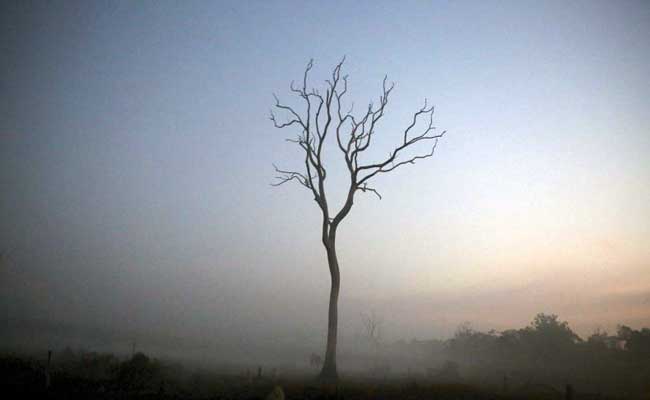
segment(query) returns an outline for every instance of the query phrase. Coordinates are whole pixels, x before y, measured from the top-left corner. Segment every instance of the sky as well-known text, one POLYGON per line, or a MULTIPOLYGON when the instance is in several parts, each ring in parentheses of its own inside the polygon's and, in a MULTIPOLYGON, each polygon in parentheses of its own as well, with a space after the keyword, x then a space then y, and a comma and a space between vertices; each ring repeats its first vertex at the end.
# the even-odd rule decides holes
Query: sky
MULTIPOLYGON (((339 314, 341 335, 348 338, 361 330, 360 314, 375 311, 382 319, 385 339, 448 338, 465 321, 482 330, 526 326, 538 312, 556 313, 583 337, 599 327, 613 331, 617 325, 650 326, 650 84, 650 4, 644 1, 508 2, 233 2, 67 2, 2 2, 0 18, 0 241, 4 255, 0 283, 0 306, 11 324, 38 323, 122 331, 209 343, 235 341, 266 343, 301 341, 317 349, 324 345, 330 274, 320 239, 320 212, 307 191, 297 185, 273 186, 273 163, 285 168, 300 167, 300 149, 284 140, 298 132, 274 129, 268 118, 275 92, 282 101, 298 106, 288 84, 301 78, 308 60, 315 59, 309 84, 322 89, 333 67, 345 56, 344 73, 349 75, 349 98, 358 110, 379 96, 383 76, 397 83, 368 161, 380 158, 394 147, 425 98, 436 107, 434 125, 447 131, 434 156, 375 180, 383 200, 361 192, 337 236, 342 278, 339 314)), ((335 145, 327 154, 333 172, 327 186, 334 205, 340 205, 347 183, 335 145)))

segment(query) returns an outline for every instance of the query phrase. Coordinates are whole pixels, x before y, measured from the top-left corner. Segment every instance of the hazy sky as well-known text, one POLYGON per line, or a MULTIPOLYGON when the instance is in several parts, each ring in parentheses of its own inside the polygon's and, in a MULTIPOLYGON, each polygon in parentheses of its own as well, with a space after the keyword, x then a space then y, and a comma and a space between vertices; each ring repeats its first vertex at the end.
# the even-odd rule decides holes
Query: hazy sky
MULTIPOLYGON (((321 344, 325 335, 329 275, 319 237, 320 214, 308 192, 296 185, 272 189, 273 162, 284 167, 299 166, 299 149, 283 140, 297 132, 275 130, 268 118, 273 92, 290 103, 289 82, 300 77, 309 58, 316 59, 311 82, 319 88, 343 55, 356 110, 378 96, 384 73, 397 84, 373 155, 386 155, 426 96, 436 106, 435 125, 448 131, 434 157, 376 180, 384 200, 360 193, 350 216, 340 228, 338 245, 342 270, 341 335, 352 335, 360 329, 359 313, 374 310, 383 318, 387 338, 446 337, 464 320, 484 329, 525 326, 537 312, 557 313, 581 334, 622 323, 637 327, 650 325, 650 3, 642 1, 528 2, 186 2, 2 2, 0 17, 0 245, 11 253, 0 280, 0 308, 8 317, 157 331, 180 337, 230 337, 301 338, 321 344)), ((330 191, 338 203, 345 180, 333 173, 330 191)))

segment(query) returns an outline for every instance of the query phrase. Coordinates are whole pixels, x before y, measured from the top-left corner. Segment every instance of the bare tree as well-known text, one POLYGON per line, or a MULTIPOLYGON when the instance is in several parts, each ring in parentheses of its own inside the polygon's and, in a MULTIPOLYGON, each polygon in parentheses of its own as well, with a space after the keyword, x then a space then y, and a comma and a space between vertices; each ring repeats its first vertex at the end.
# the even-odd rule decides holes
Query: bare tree
POLYGON ((383 360, 380 349, 381 337, 381 333, 383 322, 383 320, 373 311, 369 313, 362 313, 361 315, 363 327, 363 336, 368 342, 371 348, 372 365, 370 371, 372 375, 379 377, 383 376, 385 377, 390 369, 390 364, 383 360))
POLYGON ((378 317, 374 311, 368 314, 364 313, 361 316, 362 320, 364 337, 368 339, 369 343, 373 346, 373 349, 376 353, 378 347, 381 340, 381 328, 383 324, 382 319, 378 317))
POLYGON ((308 87, 308 76, 313 64, 313 59, 308 63, 300 84, 290 84, 290 91, 300 98, 305 108, 303 112, 298 112, 296 108, 281 102, 275 94, 275 109, 286 114, 287 118, 279 121, 272 109, 270 118, 276 128, 297 128, 298 136, 286 140, 298 145, 302 149, 304 166, 298 170, 281 169, 274 165, 278 175, 274 187, 293 181, 308 189, 322 212, 321 239, 326 251, 331 278, 331 287, 329 303, 327 344, 324 363, 320 375, 323 379, 334 380, 338 378, 336 360, 338 314, 337 307, 340 284, 340 275, 336 249, 336 237, 338 228, 352 208, 356 192, 371 192, 381 199, 379 192, 372 186, 373 178, 401 167, 432 156, 439 140, 446 132, 437 133, 433 123, 434 106, 428 106, 425 99, 423 107, 414 113, 411 122, 400 135, 400 141, 383 160, 375 162, 362 161, 362 156, 372 143, 378 124, 384 115, 394 84, 387 84, 387 77, 383 78, 382 91, 378 104, 370 103, 362 114, 354 117, 352 107, 344 112, 342 103, 348 88, 347 76, 340 75, 344 59, 334 67, 330 78, 325 81, 325 93, 308 87), (338 211, 330 210, 326 193, 327 169, 323 162, 323 151, 328 135, 335 137, 338 148, 343 154, 349 175, 347 195, 343 205, 338 211), (414 155, 407 155, 409 150, 428 143, 428 151, 414 155), (418 133, 413 132, 421 119, 425 124, 418 133))

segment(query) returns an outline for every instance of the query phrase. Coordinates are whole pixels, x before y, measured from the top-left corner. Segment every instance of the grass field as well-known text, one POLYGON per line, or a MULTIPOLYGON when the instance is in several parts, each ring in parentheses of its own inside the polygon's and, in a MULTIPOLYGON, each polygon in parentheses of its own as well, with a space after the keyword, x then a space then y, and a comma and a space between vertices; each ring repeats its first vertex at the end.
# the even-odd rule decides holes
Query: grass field
POLYGON ((337 384, 319 382, 314 376, 314 370, 307 373, 298 372, 258 377, 246 372, 240 373, 202 369, 191 371, 180 366, 164 365, 143 355, 121 362, 107 359, 95 358, 91 363, 57 364, 48 367, 41 361, 13 356, 3 356, 0 360, 0 367, 2 391, 10 398, 23 398, 29 397, 60 399, 229 399, 237 400, 260 399, 276 400, 289 399, 438 399, 442 400, 521 399, 557 400, 570 398, 577 399, 599 399, 614 398, 578 392, 566 393, 566 389, 542 385, 526 385, 512 389, 474 385, 470 383, 443 383, 421 377, 396 377, 392 379, 372 379, 361 375, 353 376, 342 376, 337 384))

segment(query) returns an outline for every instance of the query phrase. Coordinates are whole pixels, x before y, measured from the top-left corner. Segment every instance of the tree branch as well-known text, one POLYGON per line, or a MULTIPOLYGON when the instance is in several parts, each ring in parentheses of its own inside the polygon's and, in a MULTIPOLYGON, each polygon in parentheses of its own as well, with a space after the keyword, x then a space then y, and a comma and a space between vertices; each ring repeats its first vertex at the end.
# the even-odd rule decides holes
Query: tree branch
POLYGON ((300 127, 300 131, 295 139, 286 140, 297 145, 304 151, 304 171, 294 171, 275 169, 278 174, 274 187, 294 180, 311 190, 315 200, 323 212, 323 242, 334 241, 337 227, 350 211, 357 191, 374 193, 379 199, 383 198, 376 189, 368 184, 370 180, 379 174, 387 173, 407 164, 414 164, 418 161, 433 156, 439 140, 447 131, 437 134, 433 122, 434 106, 428 106, 426 98, 423 106, 413 114, 412 120, 402 133, 401 143, 390 152, 386 158, 379 162, 363 164, 359 161, 360 155, 370 147, 378 126, 384 115, 395 83, 388 84, 387 75, 383 78, 380 97, 376 105, 371 102, 360 117, 353 116, 353 104, 345 113, 343 101, 348 89, 348 75, 341 75, 341 70, 345 60, 345 56, 333 69, 330 77, 325 82, 327 87, 322 95, 316 88, 308 89, 308 77, 313 65, 313 59, 307 64, 302 79, 302 86, 296 86, 294 81, 290 85, 290 90, 305 102, 306 110, 303 117, 291 106, 281 103, 274 94, 275 108, 287 113, 289 118, 284 122, 279 122, 272 110, 270 118, 276 128, 300 127), (350 178, 347 196, 341 209, 331 219, 324 184, 327 174, 322 157, 326 139, 332 126, 334 126, 337 146, 344 156, 350 178), (415 148, 419 142, 433 142, 428 152, 404 158, 404 154, 415 148), (417 134, 412 133, 424 118, 425 124, 421 132, 417 134))
POLYGON ((378 174, 392 171, 401 166, 408 164, 413 164, 418 160, 424 159, 433 156, 439 139, 443 137, 446 131, 439 134, 433 133, 436 129, 433 125, 434 106, 428 107, 426 99, 424 105, 421 109, 414 113, 412 123, 404 130, 402 144, 392 151, 384 161, 377 163, 359 166, 356 172, 367 172, 367 174, 361 177, 358 182, 359 185, 363 184, 378 174), (433 141, 430 152, 420 155, 414 156, 402 161, 397 161, 401 152, 422 141, 427 141, 428 139, 433 141), (424 130, 420 134, 410 137, 409 133, 416 125, 421 116, 428 117, 427 124, 424 130))

